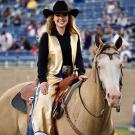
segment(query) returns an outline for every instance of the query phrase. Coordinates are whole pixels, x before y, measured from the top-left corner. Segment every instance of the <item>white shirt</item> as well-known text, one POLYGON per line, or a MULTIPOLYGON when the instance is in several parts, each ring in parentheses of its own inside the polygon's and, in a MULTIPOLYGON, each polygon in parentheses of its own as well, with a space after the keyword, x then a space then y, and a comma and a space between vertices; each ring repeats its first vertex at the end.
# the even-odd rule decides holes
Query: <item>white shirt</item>
POLYGON ((1 48, 2 51, 5 51, 11 47, 13 43, 13 36, 8 32, 4 33, 6 34, 0 36, 0 40, 1 48))

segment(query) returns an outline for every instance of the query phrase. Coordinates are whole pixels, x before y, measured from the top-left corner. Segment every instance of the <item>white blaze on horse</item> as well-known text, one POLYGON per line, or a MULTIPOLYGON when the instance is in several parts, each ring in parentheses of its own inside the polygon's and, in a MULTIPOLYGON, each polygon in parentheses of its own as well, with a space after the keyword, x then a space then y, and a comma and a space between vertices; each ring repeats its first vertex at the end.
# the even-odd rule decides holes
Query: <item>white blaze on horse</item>
MULTIPOLYGON (((118 51, 122 44, 122 39, 119 37, 115 44, 109 43, 111 44, 103 44, 99 37, 96 37, 96 44, 98 48, 94 59, 92 69, 90 75, 88 75, 89 79, 83 84, 80 90, 75 90, 67 106, 67 110, 60 119, 56 120, 57 128, 59 135, 114 135, 114 130, 111 118, 111 111, 112 107, 116 108, 118 112, 119 110, 121 94, 121 87, 122 75, 121 62, 118 51)), ((12 88, 0 97, 0 111, 1 109, 0 118, 1 122, 0 123, 0 135, 17 135, 19 131, 22 135, 26 135, 27 119, 26 114, 19 111, 12 107, 11 102, 13 98, 25 85, 29 84, 29 82, 25 82, 27 83, 20 84, 12 88)))

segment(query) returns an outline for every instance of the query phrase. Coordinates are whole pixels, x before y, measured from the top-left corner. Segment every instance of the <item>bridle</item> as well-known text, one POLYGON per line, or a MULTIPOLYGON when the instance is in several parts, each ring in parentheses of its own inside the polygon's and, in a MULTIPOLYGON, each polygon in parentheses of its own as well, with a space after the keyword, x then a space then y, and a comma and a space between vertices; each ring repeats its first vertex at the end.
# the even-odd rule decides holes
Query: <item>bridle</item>
MULTIPOLYGON (((113 55, 118 55, 119 56, 119 52, 114 47, 111 47, 111 46, 105 46, 101 52, 101 53, 100 53, 96 56, 96 60, 99 55, 104 54, 107 55, 110 58, 111 61, 113 59, 113 55), (108 53, 103 51, 104 51, 106 48, 112 48, 115 49, 116 51, 112 53, 108 53), (105 48, 105 49, 104 48, 105 48)), ((100 77, 99 77, 99 69, 98 68, 97 60, 95 61, 95 67, 96 67, 97 75, 98 76, 99 82, 100 83, 101 90, 104 97, 105 97, 106 94, 106 91, 105 88, 103 87, 103 84, 102 81, 100 80, 100 77)), ((123 84, 122 84, 122 76, 123 76, 122 64, 120 65, 120 70, 121 70, 121 76, 120 76, 120 80, 119 80, 119 87, 121 92, 122 87, 123 84)))

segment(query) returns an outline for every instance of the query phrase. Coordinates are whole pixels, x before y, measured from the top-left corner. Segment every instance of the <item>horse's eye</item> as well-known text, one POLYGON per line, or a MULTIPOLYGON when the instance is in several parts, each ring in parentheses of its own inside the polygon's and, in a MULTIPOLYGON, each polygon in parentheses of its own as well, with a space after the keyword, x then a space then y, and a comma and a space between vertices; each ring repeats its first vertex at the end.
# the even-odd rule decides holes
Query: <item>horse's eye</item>
POLYGON ((100 64, 102 65, 98 65, 97 67, 99 71, 100 70, 104 69, 104 65, 100 64))
POLYGON ((123 68, 123 64, 120 64, 120 68, 123 68))
POLYGON ((99 65, 96 67, 99 69, 101 69, 101 66, 99 65))

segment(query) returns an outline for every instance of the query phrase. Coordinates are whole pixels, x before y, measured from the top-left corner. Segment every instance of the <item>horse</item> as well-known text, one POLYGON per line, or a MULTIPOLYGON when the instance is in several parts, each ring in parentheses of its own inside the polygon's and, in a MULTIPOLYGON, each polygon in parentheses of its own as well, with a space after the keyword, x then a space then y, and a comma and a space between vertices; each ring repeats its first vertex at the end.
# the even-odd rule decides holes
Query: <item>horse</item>
MULTIPOLYGON (((112 108, 116 108, 117 111, 119 111, 120 107, 121 91, 122 83, 122 66, 121 68, 122 63, 120 59, 118 50, 122 44, 122 40, 120 36, 115 43, 103 43, 100 37, 96 36, 95 41, 97 48, 96 54, 93 61, 92 68, 88 76, 88 80, 84 82, 78 91, 78 87, 74 92, 68 104, 65 108, 64 113, 61 118, 57 119, 56 122, 57 130, 59 135, 114 135, 114 128, 113 123, 111 117, 111 112, 112 108)), ((27 115, 19 111, 12 107, 11 102, 13 98, 21 89, 23 87, 31 82, 26 82, 17 85, 11 88, 4 93, 0 98, 0 111, 1 109, 0 118, 1 122, 0 123, 0 135, 16 135, 20 132, 21 135, 26 135, 27 125, 27 115)))

